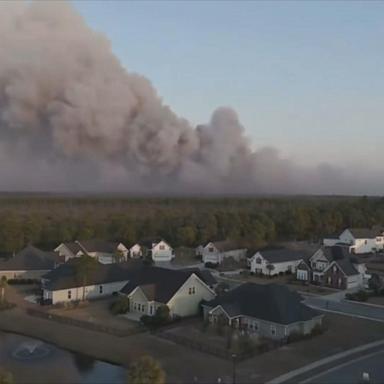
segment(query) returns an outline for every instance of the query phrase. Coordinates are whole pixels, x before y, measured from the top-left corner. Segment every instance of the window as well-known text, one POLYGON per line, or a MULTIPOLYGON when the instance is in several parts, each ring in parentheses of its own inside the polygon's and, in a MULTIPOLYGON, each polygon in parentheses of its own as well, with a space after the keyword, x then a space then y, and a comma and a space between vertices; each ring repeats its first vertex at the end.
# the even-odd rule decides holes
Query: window
POLYGON ((368 240, 364 240, 366 241, 364 242, 366 246, 368 244, 368 240))
POLYGON ((276 335, 276 327, 273 325, 272 324, 270 329, 271 331, 271 335, 274 336, 276 335))
POLYGON ((337 272, 337 268, 335 265, 333 268, 333 272, 336 273, 337 272))
POLYGON ((141 304, 138 304, 138 311, 141 311, 141 304))
POLYGON ((154 314, 153 313, 153 307, 151 304, 150 309, 150 315, 154 314))
POLYGON ((102 294, 103 292, 103 287, 101 284, 99 287, 99 294, 102 294))
POLYGON ((253 321, 253 327, 256 332, 259 328, 259 325, 257 321, 253 321))
POLYGON ((262 260, 259 256, 256 260, 257 265, 258 264, 261 264, 262 262, 262 260))
POLYGON ((164 245, 160 245, 159 248, 161 250, 165 250, 165 246, 164 245))
POLYGON ((136 303, 135 302, 133 307, 136 312, 137 307, 136 303))
POLYGON ((332 283, 332 279, 329 275, 328 280, 328 285, 331 285, 332 283))
POLYGON ((143 313, 145 309, 145 305, 143 303, 142 307, 141 311, 142 310, 143 313))
POLYGON ((208 250, 210 252, 214 252, 214 248, 213 247, 209 247, 208 250))
POLYGON ((338 285, 340 288, 342 284, 342 280, 340 277, 338 280, 338 285))
POLYGON ((68 293, 68 299, 71 299, 72 295, 71 290, 69 290, 68 293))
POLYGON ((190 287, 188 292, 190 296, 191 295, 196 293, 195 288, 196 287, 190 287))

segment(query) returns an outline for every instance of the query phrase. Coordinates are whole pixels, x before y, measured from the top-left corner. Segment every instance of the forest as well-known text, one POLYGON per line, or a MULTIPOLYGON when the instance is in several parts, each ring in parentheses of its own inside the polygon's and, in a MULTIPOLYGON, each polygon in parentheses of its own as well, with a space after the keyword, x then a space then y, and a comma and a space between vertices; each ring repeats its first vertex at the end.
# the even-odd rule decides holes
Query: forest
POLYGON ((346 227, 370 227, 374 225, 384 225, 384 197, 297 196, 291 197, 222 197, 200 198, 128 197, 95 195, 91 196, 2 194, 0 198, 0 254, 4 255, 18 251, 27 244, 33 244, 47 250, 52 249, 61 242, 93 238, 124 242, 128 245, 143 238, 161 236, 175 247, 182 245, 192 247, 210 240, 229 239, 237 240, 248 247, 255 248, 289 240, 309 240, 316 241, 328 234, 337 234, 346 227))

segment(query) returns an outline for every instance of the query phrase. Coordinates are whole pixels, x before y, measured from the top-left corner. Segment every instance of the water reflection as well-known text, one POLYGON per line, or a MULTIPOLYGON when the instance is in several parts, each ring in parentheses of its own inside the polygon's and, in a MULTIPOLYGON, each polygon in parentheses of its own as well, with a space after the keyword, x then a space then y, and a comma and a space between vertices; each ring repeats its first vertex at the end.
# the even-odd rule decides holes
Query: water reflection
POLYGON ((50 344, 19 335, 0 332, 0 366, 12 373, 15 379, 16 383, 31 384, 67 384, 71 383, 82 384, 120 384, 125 383, 125 370, 121 367, 106 363, 81 354, 75 354, 62 349, 50 344))

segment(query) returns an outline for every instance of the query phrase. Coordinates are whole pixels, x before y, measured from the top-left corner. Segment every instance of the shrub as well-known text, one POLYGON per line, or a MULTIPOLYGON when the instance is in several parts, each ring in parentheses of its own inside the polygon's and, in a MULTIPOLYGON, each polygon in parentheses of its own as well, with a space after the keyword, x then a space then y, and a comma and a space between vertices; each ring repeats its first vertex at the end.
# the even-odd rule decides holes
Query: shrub
POLYGON ((125 296, 121 296, 115 301, 111 304, 110 308, 111 312, 115 315, 128 313, 130 305, 129 300, 129 298, 125 296))
POLYGON ((359 290, 358 292, 354 293, 347 293, 345 297, 346 297, 347 300, 350 300, 364 302, 368 300, 369 296, 369 294, 364 290, 359 290))

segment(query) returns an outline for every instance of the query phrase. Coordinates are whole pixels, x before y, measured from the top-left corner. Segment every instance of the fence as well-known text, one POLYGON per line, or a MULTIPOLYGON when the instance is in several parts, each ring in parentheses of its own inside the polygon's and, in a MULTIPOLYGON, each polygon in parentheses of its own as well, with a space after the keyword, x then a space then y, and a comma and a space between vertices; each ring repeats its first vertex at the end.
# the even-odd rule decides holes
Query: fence
MULTIPOLYGON (((201 343, 201 342, 182 336, 167 332, 160 332, 156 334, 156 335, 165 339, 169 340, 186 347, 202 352, 213 355, 217 357, 232 361, 234 358, 234 353, 228 350, 210 345, 201 343)), ((282 344, 280 343, 273 343, 273 345, 269 345, 259 346, 262 348, 256 348, 252 351, 236 353, 235 357, 237 362, 243 361, 256 355, 276 348, 282 344)))
POLYGON ((64 324, 78 327, 93 331, 107 333, 116 336, 120 337, 124 337, 144 332, 145 328, 139 327, 132 329, 128 329, 124 330, 106 326, 83 320, 74 319, 68 317, 50 313, 45 311, 37 310, 29 307, 26 311, 29 315, 42 318, 64 324))

